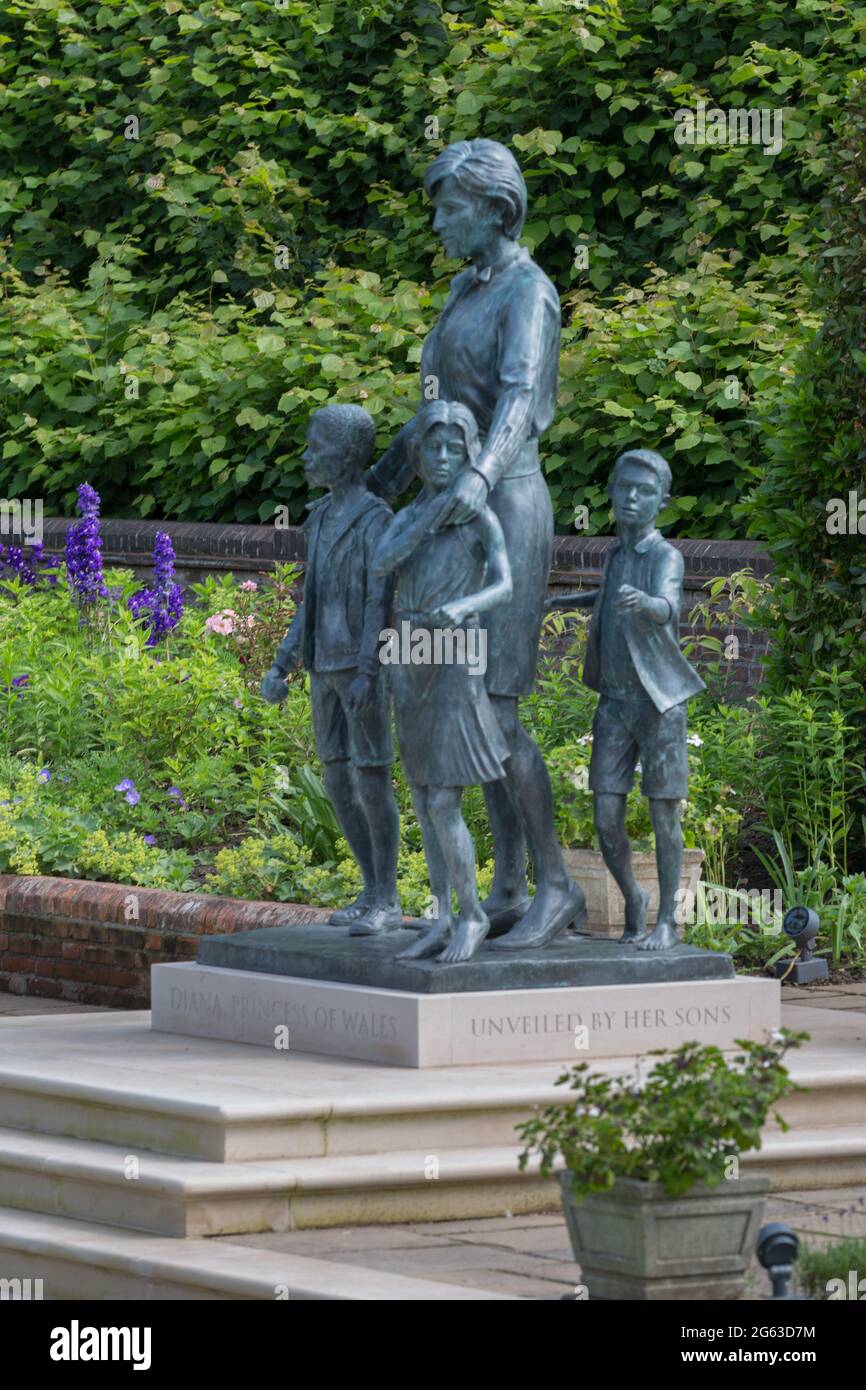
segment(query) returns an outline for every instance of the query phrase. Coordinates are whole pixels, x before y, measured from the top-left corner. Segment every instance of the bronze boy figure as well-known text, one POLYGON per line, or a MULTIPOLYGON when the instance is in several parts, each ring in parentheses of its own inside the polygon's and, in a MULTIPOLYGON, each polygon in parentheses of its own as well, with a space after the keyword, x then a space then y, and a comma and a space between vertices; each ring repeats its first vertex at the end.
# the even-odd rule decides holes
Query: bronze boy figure
POLYGON ((705 687, 682 653, 677 639, 684 559, 653 525, 657 513, 670 499, 671 471, 663 456, 651 450, 637 449, 624 452, 616 461, 609 487, 619 538, 610 550, 599 591, 555 598, 549 606, 594 606, 582 680, 601 695, 595 717, 589 783, 594 795, 596 829, 605 863, 625 896, 626 923, 622 941, 639 944, 641 950, 667 950, 679 944, 674 910, 682 860, 680 803, 687 795, 686 701, 705 687), (646 894, 638 886, 633 873, 629 840, 624 829, 627 799, 639 760, 642 768, 642 792, 649 798, 655 839, 660 895, 657 923, 651 934, 645 935, 646 894))
POLYGON ((366 489, 364 470, 376 444, 372 418, 358 405, 336 404, 317 411, 311 419, 303 459, 307 481, 330 491, 313 505, 307 522, 308 552, 303 601, 262 685, 262 695, 273 704, 286 699, 286 673, 302 664, 310 673, 313 721, 318 752, 324 766, 324 782, 344 834, 363 874, 364 889, 356 901, 332 914, 331 924, 348 925, 351 935, 374 935, 403 925, 396 887, 399 817, 391 782, 392 749, 388 674, 378 659, 379 634, 388 622, 391 594, 388 582, 372 577, 371 556, 392 515, 387 504, 366 489))
POLYGON ((463 787, 501 781, 510 751, 484 685, 485 664, 467 660, 467 653, 486 653, 486 615, 512 596, 512 579, 502 528, 492 509, 485 505, 471 521, 459 525, 447 520, 454 501, 449 485, 481 454, 476 419, 464 404, 435 401, 422 408, 416 420, 413 444, 425 490, 394 518, 381 539, 373 563, 373 574, 397 573, 397 628, 412 631, 411 650, 392 666, 398 743, 422 831, 436 918, 426 933, 401 955, 409 959, 435 955, 443 962, 468 961, 488 934, 490 923, 477 898, 475 847, 460 811, 463 787), (451 887, 455 889, 461 916, 452 922, 451 887))

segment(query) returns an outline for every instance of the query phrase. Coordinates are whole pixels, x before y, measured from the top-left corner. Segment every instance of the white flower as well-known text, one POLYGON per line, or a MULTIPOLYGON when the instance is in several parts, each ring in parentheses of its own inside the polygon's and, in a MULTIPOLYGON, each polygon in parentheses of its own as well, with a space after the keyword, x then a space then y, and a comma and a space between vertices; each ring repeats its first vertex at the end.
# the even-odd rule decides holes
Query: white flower
POLYGON ((695 747, 703 746, 703 739, 696 733, 692 733, 687 736, 687 743, 695 747))
POLYGON ((593 738, 592 734, 585 734, 577 739, 576 741, 578 745, 585 745, 593 743, 593 738))

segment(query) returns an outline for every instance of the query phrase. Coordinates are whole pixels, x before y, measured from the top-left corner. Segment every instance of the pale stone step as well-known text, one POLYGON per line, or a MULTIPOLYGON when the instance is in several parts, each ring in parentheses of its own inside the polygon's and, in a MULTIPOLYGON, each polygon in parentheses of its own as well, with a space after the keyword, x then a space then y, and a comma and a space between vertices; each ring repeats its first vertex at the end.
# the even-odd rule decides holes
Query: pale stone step
MULTIPOLYGON (((423 1148, 367 1154, 223 1164, 157 1155, 128 1153, 121 1147, 6 1130, 0 1132, 0 1205, 175 1236, 201 1236, 339 1226, 464 1219, 557 1210, 559 1199, 555 1183, 518 1169, 518 1145, 429 1151, 423 1148)), ((761 1151, 743 1156, 744 1170, 766 1173, 774 1190, 840 1187, 866 1182, 866 1125, 766 1133, 761 1151)))
POLYGON ((769 1177, 772 1191, 814 1190, 866 1185, 866 1122, 854 1125, 824 1126, 811 1129, 800 1128, 784 1133, 778 1130, 767 1130, 762 1134, 762 1149, 744 1154, 741 1162, 748 1172, 760 1172, 769 1177))
MULTIPOLYGON (((255 1161, 422 1149, 425 1153, 513 1144, 515 1127, 537 1105, 564 1098, 554 1083, 559 1067, 547 1063, 432 1069, 424 1073, 297 1053, 276 1055, 237 1044, 153 1034, 146 1013, 0 1019, 0 1126, 127 1146, 132 1153, 159 1152, 219 1161, 255 1161)), ((796 1026, 810 1028, 816 1041, 790 1059, 793 1077, 811 1090, 784 1101, 781 1111, 797 1129, 853 1124, 866 1118, 866 1046, 863 1016, 801 1006, 788 1009, 796 1026)), ((595 1063, 607 1072, 631 1071, 633 1063, 595 1063)))
POLYGON ((445 1219, 555 1209, 558 1199, 554 1186, 517 1169, 517 1147, 450 1150, 437 1155, 421 1149, 370 1155, 224 1164, 145 1154, 136 1155, 108 1145, 5 1130, 0 1131, 0 1205, 177 1236, 208 1236, 256 1231, 284 1231, 301 1227, 445 1219))
POLYGON ((18 1210, 0 1209, 0 1278, 42 1280, 43 1298, 57 1300, 186 1300, 491 1301, 515 1301, 512 1296, 374 1270, 336 1264, 312 1258, 201 1239, 174 1240, 170 1238, 18 1210))

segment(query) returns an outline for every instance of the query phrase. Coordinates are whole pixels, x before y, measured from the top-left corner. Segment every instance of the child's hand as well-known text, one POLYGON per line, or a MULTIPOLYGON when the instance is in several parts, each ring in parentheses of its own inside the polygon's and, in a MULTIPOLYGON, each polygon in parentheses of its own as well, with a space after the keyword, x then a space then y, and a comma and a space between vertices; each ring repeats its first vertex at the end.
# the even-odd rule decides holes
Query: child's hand
POLYGON ((619 587, 618 594, 614 604, 619 611, 627 611, 642 614, 651 614, 653 601, 650 595, 630 585, 624 584, 619 587))
POLYGON ((360 713, 369 704, 373 691, 373 682, 374 678, 363 673, 359 673, 350 684, 348 691, 348 702, 352 713, 360 713))
POLYGON ((464 605, 458 601, 454 601, 435 610, 430 615, 432 624, 441 628, 454 628, 460 625, 466 616, 466 611, 464 605))
POLYGON ((273 665, 263 678, 260 689, 263 697, 270 704, 280 704, 286 699, 288 692, 288 685, 282 673, 273 665))

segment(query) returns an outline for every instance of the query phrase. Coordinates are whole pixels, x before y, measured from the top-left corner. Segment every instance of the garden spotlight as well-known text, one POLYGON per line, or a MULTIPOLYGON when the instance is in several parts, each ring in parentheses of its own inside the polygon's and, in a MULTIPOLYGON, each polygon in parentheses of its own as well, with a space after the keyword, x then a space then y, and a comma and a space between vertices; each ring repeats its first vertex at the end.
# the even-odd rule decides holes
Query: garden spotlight
POLYGON ((799 1240, 793 1229, 782 1223, 770 1223, 760 1229, 757 1240, 756 1251, 759 1262, 768 1272, 771 1278, 773 1291, 770 1301, 786 1301, 796 1299, 803 1299, 805 1295, 793 1295, 788 1293, 788 1285, 791 1278, 799 1250, 799 1240))
POLYGON ((784 958, 775 964, 774 973, 792 984, 805 984, 829 979, 829 973, 826 960, 814 957, 811 944, 817 936, 820 926, 818 914, 814 910, 798 906, 790 909, 785 915, 782 923, 783 931, 797 948, 799 958, 793 966, 784 958))

